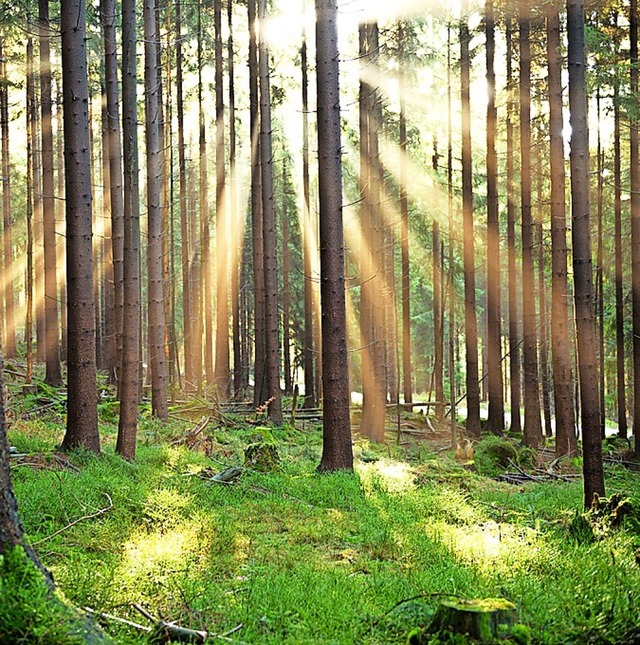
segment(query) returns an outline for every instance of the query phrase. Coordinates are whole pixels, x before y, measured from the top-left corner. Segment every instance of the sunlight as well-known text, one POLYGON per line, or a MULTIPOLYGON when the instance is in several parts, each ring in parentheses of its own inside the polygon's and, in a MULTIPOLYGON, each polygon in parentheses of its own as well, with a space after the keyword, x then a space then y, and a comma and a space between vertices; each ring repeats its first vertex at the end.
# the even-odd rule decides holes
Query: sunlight
POLYGON ((415 474, 413 470, 407 463, 386 459, 382 459, 372 463, 357 463, 355 467, 361 479, 364 492, 369 498, 378 486, 389 493, 402 493, 415 489, 415 474))

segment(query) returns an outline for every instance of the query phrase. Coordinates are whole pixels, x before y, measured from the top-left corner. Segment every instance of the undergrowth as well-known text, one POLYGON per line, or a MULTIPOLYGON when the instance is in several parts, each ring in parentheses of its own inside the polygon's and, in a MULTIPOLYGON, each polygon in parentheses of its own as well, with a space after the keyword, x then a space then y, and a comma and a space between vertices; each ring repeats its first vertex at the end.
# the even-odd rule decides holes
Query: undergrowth
MULTIPOLYGON (((639 535, 626 523, 587 542, 570 538, 572 521, 581 508, 581 482, 532 483, 519 486, 494 481, 462 467, 446 454, 434 455, 422 445, 412 449, 356 443, 356 473, 317 474, 322 434, 316 427, 273 429, 269 439, 278 447, 279 467, 268 473, 244 467, 244 450, 255 438, 254 426, 208 428, 208 455, 178 444, 191 425, 177 422, 166 426, 142 419, 136 463, 127 463, 113 453, 113 426, 103 427, 104 449, 102 457, 76 452, 67 463, 53 456, 61 435, 59 426, 38 421, 20 422, 10 434, 10 443, 28 456, 13 464, 12 471, 21 514, 28 536, 63 592, 73 604, 138 622, 145 620, 130 607, 136 602, 158 617, 219 636, 241 626, 226 638, 243 643, 403 643, 414 628, 426 626, 440 599, 504 597, 517 605, 519 622, 530 627, 533 643, 630 643, 637 633, 640 592, 639 535), (210 476, 231 466, 243 468, 241 477, 232 484, 216 484, 210 476)), ((608 492, 620 492, 640 508, 640 485, 636 477, 618 468, 608 468, 608 492)), ((106 627, 118 643, 146 642, 144 634, 107 620, 106 627)), ((10 609, 0 604, 0 626, 10 609)))

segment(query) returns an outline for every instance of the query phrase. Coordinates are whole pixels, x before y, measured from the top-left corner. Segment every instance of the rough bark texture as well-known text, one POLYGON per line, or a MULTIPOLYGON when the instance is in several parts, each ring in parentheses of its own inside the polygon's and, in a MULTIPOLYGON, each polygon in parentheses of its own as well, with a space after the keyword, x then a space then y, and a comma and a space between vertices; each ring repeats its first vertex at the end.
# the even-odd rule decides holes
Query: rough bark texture
POLYGON ((31 383, 33 375, 33 333, 34 291, 34 236, 33 223, 36 199, 34 193, 33 169, 34 163, 34 142, 36 125, 35 112, 35 82, 33 70, 33 38, 29 37, 27 42, 26 55, 27 59, 26 80, 26 144, 27 148, 26 171, 26 190, 27 194, 26 215, 26 233, 27 239, 26 258, 25 319, 26 367, 25 384, 31 383))
POLYGON ((514 148, 515 92, 512 67, 513 50, 512 45, 512 24, 511 19, 507 18, 506 26, 507 64, 507 85, 508 89, 506 130, 507 146, 506 169, 507 211, 507 255, 509 330, 509 377, 511 422, 510 427, 511 432, 518 433, 522 431, 520 411, 521 403, 521 379, 518 302, 517 293, 516 226, 516 209, 514 171, 514 148))
POLYGON ((568 0, 567 7, 570 123, 572 131, 570 161, 571 169, 572 225, 574 292, 578 354, 582 435, 583 446, 584 502, 586 507, 590 507, 596 495, 604 496, 605 491, 604 484, 600 427, 598 385, 598 368, 594 320, 592 286, 592 267, 590 233, 589 176, 589 153, 587 117, 586 66, 584 34, 584 6, 580 0, 568 0))
POLYGON ((537 353, 536 313, 533 251, 534 241, 533 236, 534 226, 531 201, 531 117, 530 100, 531 55, 530 34, 531 12, 530 0, 520 0, 519 9, 520 79, 519 85, 520 93, 521 210, 522 254, 522 303, 524 378, 524 441, 527 446, 538 447, 542 441, 537 353))
POLYGON ((147 281, 148 311, 148 340, 149 362, 151 373, 152 409, 154 415, 163 420, 168 420, 166 363, 165 358, 165 332, 163 303, 164 299, 163 286, 163 258, 161 196, 160 130, 161 126, 159 112, 160 104, 157 60, 158 56, 158 35, 156 29, 156 0, 145 0, 143 12, 145 47, 145 129, 147 164, 147 281))
POLYGON ((501 362, 501 321, 500 256, 498 182, 498 162, 496 148, 497 113, 495 100, 496 96, 496 86, 494 66, 495 48, 495 26, 493 0, 487 0, 485 6, 486 58, 488 97, 486 120, 487 124, 487 151, 486 155, 487 167, 487 330, 488 392, 489 404, 488 427, 491 432, 501 435, 504 430, 504 408, 503 385, 501 362))
POLYGON ((51 28, 49 21, 48 0, 39 0, 40 58, 40 86, 42 141, 42 190, 44 257, 44 295, 46 371, 45 381, 52 386, 62 386, 60 359, 58 303, 57 285, 54 176, 53 169, 53 149, 52 104, 50 50, 51 28))
MULTIPOLYGON (((263 30, 261 30, 259 40, 260 116, 260 149, 261 171, 262 221, 264 258, 264 300, 265 322, 265 369, 267 397, 270 401, 268 409, 269 419, 277 425, 282 425, 282 411, 280 381, 280 354, 277 267, 276 254, 277 250, 275 218, 271 113, 270 71, 269 51, 263 30)), ((260 22, 266 19, 266 0, 258 0, 260 22)))
POLYGON ((316 0, 316 34, 319 174, 321 271, 323 392, 324 396, 323 421, 323 451, 318 470, 329 471, 354 468, 349 415, 350 396, 347 357, 343 227, 342 212, 342 186, 339 75, 337 36, 337 8, 335 0, 316 0))
POLYGON ((467 22, 468 2, 463 1, 462 19, 460 25, 460 62, 462 113, 462 189, 463 211, 463 247, 464 269, 466 373, 467 420, 466 425, 467 433, 473 436, 479 436, 481 431, 480 420, 480 395, 478 371, 478 336, 477 332, 475 262, 472 168, 470 97, 470 68, 469 45, 471 38, 467 22))
POLYGON ((556 430, 556 455, 574 454, 577 449, 573 395, 573 382, 572 365, 569 350, 567 262, 565 181, 562 105, 561 59, 559 14, 558 7, 549 5, 547 9, 547 48, 549 112, 550 162, 551 196, 550 194, 552 261, 552 306, 551 339, 556 430))
POLYGON ((124 0, 122 6, 123 42, 122 74, 124 165, 124 250, 123 261, 124 291, 122 368, 120 394, 120 415, 116 451, 126 459, 133 460, 135 456, 137 427, 139 387, 140 311, 140 239, 138 171, 137 122, 136 88, 137 84, 136 59, 136 36, 135 32, 136 18, 135 0, 124 0))

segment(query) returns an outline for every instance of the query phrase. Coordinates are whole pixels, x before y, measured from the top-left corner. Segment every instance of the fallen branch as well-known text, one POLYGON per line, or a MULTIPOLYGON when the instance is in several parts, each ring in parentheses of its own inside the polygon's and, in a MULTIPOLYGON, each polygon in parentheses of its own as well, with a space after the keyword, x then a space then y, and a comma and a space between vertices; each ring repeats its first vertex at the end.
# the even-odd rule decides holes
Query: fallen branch
POLYGON ((146 618, 154 623, 153 631, 155 635, 162 637, 168 642, 174 640, 185 642, 189 642, 204 643, 209 636, 209 632, 202 630, 194 630, 176 625, 175 622, 168 622, 161 619, 156 619, 140 605, 133 603, 132 607, 140 613, 146 618))
POLYGON ((85 515, 77 519, 50 535, 32 543, 32 547, 41 543, 49 540, 72 527, 82 521, 100 516, 113 508, 113 503, 111 498, 108 493, 104 493, 109 502, 109 506, 103 508, 91 514, 85 515))

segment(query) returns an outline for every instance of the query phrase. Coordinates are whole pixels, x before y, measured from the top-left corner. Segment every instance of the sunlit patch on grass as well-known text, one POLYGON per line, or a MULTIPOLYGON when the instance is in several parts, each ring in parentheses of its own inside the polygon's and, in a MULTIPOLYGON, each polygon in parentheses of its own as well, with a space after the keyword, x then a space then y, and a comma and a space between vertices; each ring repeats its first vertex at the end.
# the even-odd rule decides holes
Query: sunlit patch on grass
POLYGON ((361 478, 362 486, 366 496, 370 497, 372 493, 378 489, 390 493, 400 493, 409 491, 415 489, 414 478, 414 473, 412 469, 408 464, 396 461, 385 459, 381 459, 373 463, 360 463, 356 465, 356 469, 361 478))

